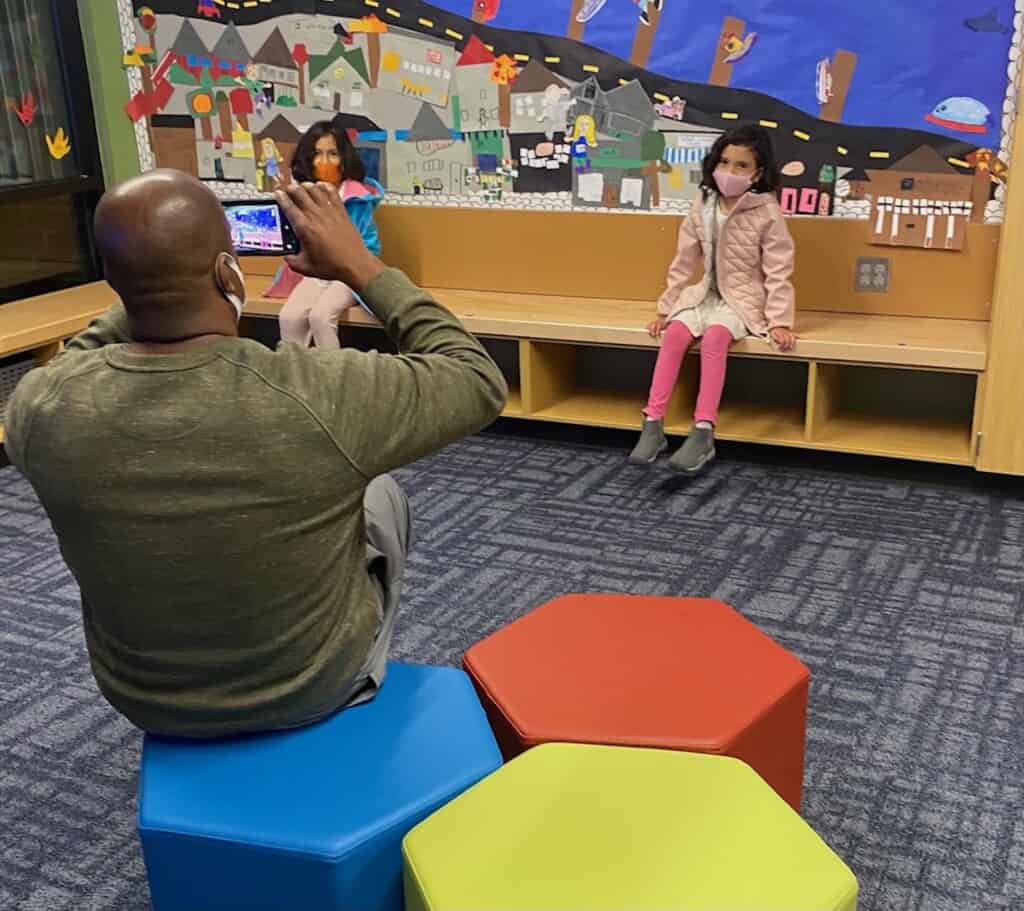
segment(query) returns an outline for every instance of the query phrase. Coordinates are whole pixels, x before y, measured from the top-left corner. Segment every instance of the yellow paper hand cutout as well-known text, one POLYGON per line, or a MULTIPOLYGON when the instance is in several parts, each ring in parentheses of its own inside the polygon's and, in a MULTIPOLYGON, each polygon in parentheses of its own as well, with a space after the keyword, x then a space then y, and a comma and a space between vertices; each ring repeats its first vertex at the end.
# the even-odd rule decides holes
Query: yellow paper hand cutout
POLYGON ((46 134, 46 139, 50 154, 55 160, 60 160, 66 156, 71 150, 71 145, 69 139, 65 134, 63 127, 60 127, 52 139, 46 134))

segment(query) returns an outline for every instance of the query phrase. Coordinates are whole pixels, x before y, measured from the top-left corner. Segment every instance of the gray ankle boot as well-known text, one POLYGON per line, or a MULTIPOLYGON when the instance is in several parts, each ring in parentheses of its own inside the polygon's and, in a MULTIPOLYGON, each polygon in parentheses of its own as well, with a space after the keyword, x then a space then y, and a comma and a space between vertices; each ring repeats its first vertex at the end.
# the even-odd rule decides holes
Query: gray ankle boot
POLYGON ((648 465, 654 463, 662 452, 666 451, 668 447, 668 442, 664 434, 663 419, 653 420, 645 418, 640 437, 629 457, 629 462, 638 465, 648 465))
POLYGON ((671 458, 669 463, 671 468, 676 471, 692 475, 700 472, 702 468, 715 458, 714 432, 712 428, 699 428, 694 426, 681 447, 671 458))

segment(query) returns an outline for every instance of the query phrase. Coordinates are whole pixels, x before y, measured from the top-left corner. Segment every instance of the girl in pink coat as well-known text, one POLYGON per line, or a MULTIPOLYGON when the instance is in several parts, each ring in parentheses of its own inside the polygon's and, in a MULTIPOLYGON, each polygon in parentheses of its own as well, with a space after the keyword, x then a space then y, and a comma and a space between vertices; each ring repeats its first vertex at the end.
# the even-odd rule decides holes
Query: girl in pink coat
POLYGON ((672 469, 694 475, 715 457, 714 430, 725 380, 727 352, 732 342, 748 335, 760 336, 785 352, 793 349, 794 292, 790 279, 794 263, 794 245, 775 195, 780 181, 768 132, 761 127, 743 126, 721 135, 703 162, 702 194, 680 227, 677 254, 668 271, 667 286, 657 305, 658 315, 647 327, 652 337, 662 339, 639 440, 629 458, 635 464, 652 464, 668 447, 662 421, 685 355, 695 338, 701 338, 701 375, 694 426, 682 447, 669 459, 672 469), (689 284, 701 264, 705 273, 699 284, 689 284))

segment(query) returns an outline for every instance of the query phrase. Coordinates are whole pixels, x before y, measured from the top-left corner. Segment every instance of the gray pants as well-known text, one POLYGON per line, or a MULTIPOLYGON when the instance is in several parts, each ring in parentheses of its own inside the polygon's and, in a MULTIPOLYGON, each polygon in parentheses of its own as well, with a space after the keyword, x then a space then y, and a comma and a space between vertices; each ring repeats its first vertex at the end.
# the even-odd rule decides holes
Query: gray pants
POLYGON ((372 700, 384 680, 387 660, 400 598, 405 563, 411 540, 411 518, 408 498, 391 475, 382 475, 373 479, 367 488, 364 497, 364 512, 367 540, 367 570, 377 590, 380 619, 378 634, 357 681, 354 695, 346 702, 347 707, 372 700))

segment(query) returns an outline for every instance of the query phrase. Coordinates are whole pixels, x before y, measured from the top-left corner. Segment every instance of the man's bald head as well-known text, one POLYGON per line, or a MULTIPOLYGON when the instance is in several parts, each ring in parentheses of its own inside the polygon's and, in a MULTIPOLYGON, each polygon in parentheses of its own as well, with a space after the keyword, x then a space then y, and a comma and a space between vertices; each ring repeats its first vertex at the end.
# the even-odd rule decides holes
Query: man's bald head
POLYGON ((169 339, 195 330, 196 326, 230 314, 230 309, 218 291, 214 275, 220 253, 234 253, 230 230, 221 205, 212 192, 197 179, 177 170, 158 169, 120 184, 105 194, 96 209, 95 226, 96 242, 107 280, 121 297, 134 325, 140 329, 140 334, 156 339, 169 339))

